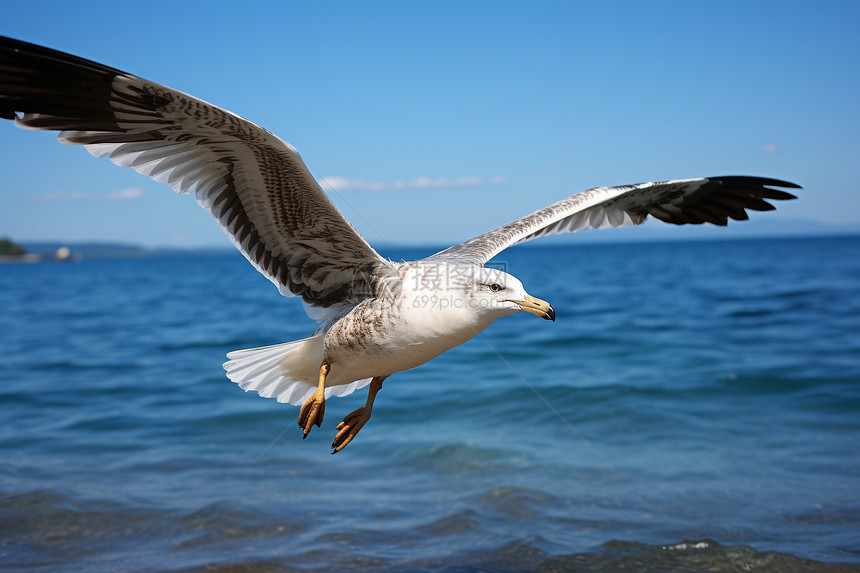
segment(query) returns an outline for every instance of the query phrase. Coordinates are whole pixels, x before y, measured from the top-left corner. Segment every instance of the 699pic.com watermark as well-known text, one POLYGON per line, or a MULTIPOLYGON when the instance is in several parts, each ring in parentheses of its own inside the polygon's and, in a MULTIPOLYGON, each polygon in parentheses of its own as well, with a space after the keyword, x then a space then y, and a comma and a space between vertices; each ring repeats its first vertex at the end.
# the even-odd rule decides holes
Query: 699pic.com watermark
POLYGON ((444 310, 453 308, 457 309, 468 308, 490 308, 498 304, 498 301, 487 299, 476 299, 465 297, 448 296, 433 294, 426 294, 424 295, 418 295, 413 298, 411 304, 415 308, 427 308, 439 310, 444 310))

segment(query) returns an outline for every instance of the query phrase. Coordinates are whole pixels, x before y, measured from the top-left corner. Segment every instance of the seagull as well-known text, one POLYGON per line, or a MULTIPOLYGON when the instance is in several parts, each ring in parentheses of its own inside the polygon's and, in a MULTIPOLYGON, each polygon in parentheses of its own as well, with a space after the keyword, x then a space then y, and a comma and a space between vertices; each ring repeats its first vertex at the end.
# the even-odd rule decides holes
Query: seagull
POLYGON ((307 314, 319 324, 308 338, 265 347, 230 352, 224 365, 228 378, 247 391, 301 407, 298 422, 304 437, 324 420, 326 398, 346 395, 369 385, 366 404, 347 415, 337 427, 332 454, 341 451, 369 421, 377 393, 389 376, 418 366, 471 339, 499 318, 523 311, 554 322, 557 313, 548 302, 529 295, 517 277, 485 265, 507 247, 545 236, 591 229, 642 224, 649 216, 674 225, 711 223, 717 225, 748 218, 747 210, 763 211, 775 208, 765 200, 785 200, 797 197, 778 188, 801 188, 787 181, 747 176, 729 176, 673 180, 589 189, 419 261, 394 262, 379 255, 337 210, 291 144, 244 118, 192 96, 111 67, 37 45, 0 36, 0 116, 25 129, 58 131, 61 143, 84 146, 91 154, 133 169, 184 194, 193 194, 249 262, 286 296, 300 296, 307 314))

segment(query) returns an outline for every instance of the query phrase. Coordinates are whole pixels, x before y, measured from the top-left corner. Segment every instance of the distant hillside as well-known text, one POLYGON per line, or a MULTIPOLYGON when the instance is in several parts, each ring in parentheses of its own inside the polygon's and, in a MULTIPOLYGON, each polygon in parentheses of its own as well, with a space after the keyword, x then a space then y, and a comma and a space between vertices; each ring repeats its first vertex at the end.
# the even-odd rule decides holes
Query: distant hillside
POLYGON ((83 242, 37 241, 39 242, 23 242, 22 246, 27 252, 38 255, 53 256, 60 248, 68 248, 72 257, 77 258, 139 258, 157 256, 179 256, 191 254, 214 255, 236 252, 232 249, 226 248, 177 249, 157 248, 148 248, 138 245, 125 243, 83 242))
POLYGON ((25 249, 6 238, 0 238, 0 256, 20 256, 26 253, 25 249))
MULTIPOLYGON (((551 236, 526 244, 532 246, 567 244, 645 242, 704 240, 722 240, 760 238, 806 237, 860 234, 860 226, 853 224, 834 225, 801 219, 777 219, 757 218, 750 221, 740 222, 732 221, 727 228, 710 225, 696 225, 674 226, 651 220, 642 226, 596 231, 590 230, 577 233, 551 236)), ((197 248, 149 248, 129 243, 48 241, 23 241, 19 246, 36 258, 52 259, 62 247, 70 249, 68 255, 71 259, 90 258, 134 258, 195 255, 200 256, 234 254, 238 256, 238 252, 230 246, 197 248)), ((396 253, 402 249, 423 249, 428 256, 451 245, 441 244, 435 247, 426 245, 381 243, 375 245, 383 256, 397 258, 396 253)))
POLYGON ((146 250, 139 246, 130 244, 88 242, 84 243, 63 242, 46 241, 48 242, 25 242, 21 244, 30 253, 42 255, 53 255, 64 246, 77 255, 87 257, 122 257, 145 256, 146 250))

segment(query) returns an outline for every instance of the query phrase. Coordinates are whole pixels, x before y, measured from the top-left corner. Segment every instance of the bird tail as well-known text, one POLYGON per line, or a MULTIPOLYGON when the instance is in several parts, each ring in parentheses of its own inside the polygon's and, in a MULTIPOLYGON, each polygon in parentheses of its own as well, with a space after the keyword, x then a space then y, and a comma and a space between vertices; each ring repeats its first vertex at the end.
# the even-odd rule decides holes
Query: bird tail
MULTIPOLYGON (((323 342, 324 334, 304 339, 265 347, 233 351, 227 354, 228 361, 223 364, 228 378, 247 391, 256 391, 261 397, 274 398, 279 402, 297 405, 304 403, 317 388, 319 371, 324 351, 323 342)), ((368 378, 325 388, 326 397, 347 395, 369 383, 372 379, 368 378)))

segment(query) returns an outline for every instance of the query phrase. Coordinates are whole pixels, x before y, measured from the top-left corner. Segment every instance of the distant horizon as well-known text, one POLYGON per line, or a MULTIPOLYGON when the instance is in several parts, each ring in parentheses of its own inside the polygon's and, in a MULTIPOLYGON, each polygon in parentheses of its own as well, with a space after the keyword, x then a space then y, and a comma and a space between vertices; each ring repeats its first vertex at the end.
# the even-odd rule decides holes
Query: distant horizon
MULTIPOLYGON (((757 230, 741 233, 721 233, 717 230, 726 228, 713 226, 704 227, 718 232, 686 233, 672 233, 672 226, 665 233, 660 231, 631 234, 620 234, 616 231, 634 228, 615 229, 616 233, 610 233, 606 236, 594 238, 592 232, 557 235, 516 245, 508 248, 557 247, 583 245, 663 243, 682 242, 751 240, 768 239, 778 240, 851 237, 860 236, 860 227, 844 225, 821 225, 814 228, 793 232, 774 230, 757 230)), ((225 238, 225 244, 184 245, 166 244, 149 245, 130 241, 45 239, 19 240, 0 234, 0 238, 8 238, 21 247, 43 249, 65 247, 71 248, 80 247, 146 251, 187 252, 204 251, 242 254, 225 238)), ((370 245, 378 250, 393 249, 443 249, 452 245, 443 243, 397 243, 377 242, 370 245)))

